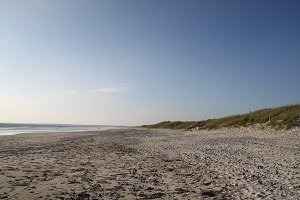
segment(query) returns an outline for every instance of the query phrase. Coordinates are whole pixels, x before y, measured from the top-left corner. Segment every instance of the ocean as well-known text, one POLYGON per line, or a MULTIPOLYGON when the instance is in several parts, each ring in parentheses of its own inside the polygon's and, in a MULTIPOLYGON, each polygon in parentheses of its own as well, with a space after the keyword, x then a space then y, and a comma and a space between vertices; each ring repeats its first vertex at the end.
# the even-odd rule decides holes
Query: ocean
POLYGON ((57 132, 71 132, 92 131, 96 131, 103 130, 116 129, 125 128, 121 126, 116 126, 96 125, 78 125, 58 124, 29 124, 9 123, 0 123, 0 135, 11 135, 23 133, 36 133, 57 132))

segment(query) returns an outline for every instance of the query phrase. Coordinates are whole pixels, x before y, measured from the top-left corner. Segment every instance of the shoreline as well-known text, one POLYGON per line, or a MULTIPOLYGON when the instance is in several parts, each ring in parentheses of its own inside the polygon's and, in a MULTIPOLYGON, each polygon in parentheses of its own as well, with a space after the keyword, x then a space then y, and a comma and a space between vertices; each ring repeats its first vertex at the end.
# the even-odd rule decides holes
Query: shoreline
POLYGON ((70 133, 75 132, 73 133, 82 132, 96 132, 109 130, 128 129, 133 127, 123 126, 101 126, 103 127, 99 127, 91 129, 77 129, 73 128, 68 130, 60 130, 62 129, 54 130, 50 130, 52 129, 46 130, 8 130, 5 132, 7 130, 0 129, 0 137, 3 136, 15 135, 24 134, 33 134, 35 133, 39 134, 60 133, 70 133))

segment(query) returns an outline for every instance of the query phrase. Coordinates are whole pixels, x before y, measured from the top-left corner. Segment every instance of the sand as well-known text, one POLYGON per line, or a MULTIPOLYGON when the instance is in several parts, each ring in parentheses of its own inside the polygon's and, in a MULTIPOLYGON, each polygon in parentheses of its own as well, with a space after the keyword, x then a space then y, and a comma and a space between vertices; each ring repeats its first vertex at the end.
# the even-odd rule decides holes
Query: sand
POLYGON ((0 137, 0 199, 300 199, 300 129, 285 131, 263 130, 255 128, 236 128, 213 131, 178 131, 135 129, 113 130, 98 132, 70 133, 24 134, 0 137))

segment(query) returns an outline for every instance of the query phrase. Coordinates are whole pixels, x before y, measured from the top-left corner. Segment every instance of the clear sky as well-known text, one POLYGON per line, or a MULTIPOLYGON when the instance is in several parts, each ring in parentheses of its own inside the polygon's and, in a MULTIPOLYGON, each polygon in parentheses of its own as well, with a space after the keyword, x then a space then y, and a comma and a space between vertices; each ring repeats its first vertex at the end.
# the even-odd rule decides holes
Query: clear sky
POLYGON ((136 125, 152 123, 167 120, 199 120, 246 112, 260 108, 300 103, 300 0, 283 0, 238 0, 234 1, 200 0, 83 0, 79 1, 55 0, 0 0, 0 122, 7 122, 105 124, 118 125, 136 125))

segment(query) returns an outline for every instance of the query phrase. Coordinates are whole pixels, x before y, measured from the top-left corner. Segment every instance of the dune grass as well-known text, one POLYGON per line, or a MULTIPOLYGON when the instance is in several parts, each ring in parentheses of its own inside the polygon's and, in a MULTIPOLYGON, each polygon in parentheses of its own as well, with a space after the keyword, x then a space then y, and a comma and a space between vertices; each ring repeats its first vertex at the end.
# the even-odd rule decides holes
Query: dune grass
POLYGON ((300 126, 300 104, 295 105, 291 105, 274 108, 263 109, 248 113, 240 115, 235 115, 221 118, 217 119, 211 119, 200 121, 173 121, 175 122, 167 121, 161 122, 157 124, 149 125, 144 125, 141 127, 148 128, 154 128, 177 129, 183 129, 188 130, 196 128, 203 129, 207 129, 209 130, 214 129, 218 129, 224 127, 236 127, 247 126, 257 124, 263 124, 267 126, 270 126, 277 129, 288 129, 296 126, 300 126))

